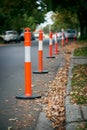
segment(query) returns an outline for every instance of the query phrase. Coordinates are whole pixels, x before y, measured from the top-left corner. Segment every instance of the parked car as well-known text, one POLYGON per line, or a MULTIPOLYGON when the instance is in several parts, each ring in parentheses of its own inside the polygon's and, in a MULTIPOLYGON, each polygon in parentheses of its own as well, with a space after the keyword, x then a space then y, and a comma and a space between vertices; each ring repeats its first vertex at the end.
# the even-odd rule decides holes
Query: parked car
POLYGON ((17 31, 11 30, 7 30, 9 31, 5 31, 5 33, 3 37, 4 43, 8 43, 12 41, 18 42, 19 40, 19 36, 17 31))
MULTIPOLYGON (((21 41, 24 41, 24 32, 22 32, 19 37, 20 42, 21 41)), ((33 33, 31 33, 31 40, 35 40, 35 37, 33 33)))
POLYGON ((34 35, 37 40, 39 37, 39 32, 35 32, 34 35))
POLYGON ((62 32, 58 32, 57 35, 58 37, 62 37, 62 32))
POLYGON ((76 38, 76 31, 71 29, 67 29, 69 30, 64 31, 65 35, 65 37, 68 37, 68 39, 72 39, 76 38))
POLYGON ((58 39, 59 40, 63 39, 62 38, 62 32, 59 32, 57 33, 58 39))

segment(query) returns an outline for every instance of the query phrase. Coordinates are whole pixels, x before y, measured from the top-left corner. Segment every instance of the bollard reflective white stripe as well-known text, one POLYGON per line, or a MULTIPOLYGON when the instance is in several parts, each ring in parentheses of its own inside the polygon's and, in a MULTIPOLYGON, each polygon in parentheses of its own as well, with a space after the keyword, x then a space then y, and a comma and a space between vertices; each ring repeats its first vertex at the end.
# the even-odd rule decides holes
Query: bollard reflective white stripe
POLYGON ((58 47, 57 36, 57 32, 55 35, 55 47, 54 45, 55 49, 54 52, 56 54, 58 54, 58 47))
POLYGON ((52 45, 52 39, 50 38, 49 44, 52 45))
POLYGON ((31 62, 31 47, 29 46, 25 46, 25 62, 31 62))
POLYGON ((62 39, 64 39, 64 36, 62 34, 62 39))
POLYGON ((43 50, 43 44, 42 40, 39 40, 39 44, 38 42, 39 45, 38 50, 43 50))

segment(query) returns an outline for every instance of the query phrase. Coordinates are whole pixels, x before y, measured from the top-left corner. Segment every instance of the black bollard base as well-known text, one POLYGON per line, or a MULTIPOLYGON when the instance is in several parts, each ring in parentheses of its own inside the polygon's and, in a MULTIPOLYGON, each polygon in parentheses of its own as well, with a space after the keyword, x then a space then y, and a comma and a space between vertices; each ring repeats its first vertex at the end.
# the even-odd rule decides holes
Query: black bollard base
POLYGON ((47 74, 49 72, 46 70, 42 70, 44 71, 39 72, 41 71, 35 71, 32 73, 37 74, 47 74))
POLYGON ((55 56, 50 57, 49 55, 48 57, 45 58, 55 58, 55 56))
POLYGON ((31 96, 27 96, 22 94, 15 97, 18 99, 33 99, 40 98, 42 97, 35 94, 31 96))

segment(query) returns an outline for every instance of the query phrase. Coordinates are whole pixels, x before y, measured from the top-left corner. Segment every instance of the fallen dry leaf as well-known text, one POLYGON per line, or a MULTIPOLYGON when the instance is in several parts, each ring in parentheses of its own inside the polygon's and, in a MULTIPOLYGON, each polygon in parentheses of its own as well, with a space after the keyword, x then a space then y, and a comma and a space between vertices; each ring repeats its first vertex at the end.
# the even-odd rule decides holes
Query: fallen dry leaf
MULTIPOLYGON (((65 122, 65 106, 66 89, 68 74, 68 69, 70 68, 69 66, 71 55, 71 53, 74 48, 78 48, 78 45, 72 43, 68 46, 64 46, 62 49, 62 46, 60 50, 61 52, 65 57, 65 62, 64 66, 59 69, 57 74, 56 75, 54 80, 52 81, 50 78, 48 84, 46 84, 47 89, 45 95, 44 100, 44 102, 42 97, 42 101, 38 100, 34 101, 36 102, 33 102, 39 104, 43 102, 44 104, 44 109, 46 113, 46 115, 52 122, 52 126, 58 130, 65 130, 65 126, 64 128, 65 122), (65 53, 66 52, 68 53, 65 53)), ((52 70, 48 75, 48 79, 53 74, 54 68, 51 68, 50 66, 50 69, 52 70)), ((38 86, 39 84, 40 86, 40 80, 38 77, 38 80, 36 80, 38 86)), ((45 85, 45 81, 44 83, 43 79, 41 84, 45 85)), ((48 62, 51 62, 53 64, 55 63, 51 60, 48 62)), ((22 121, 22 124, 27 124, 26 122, 24 123, 22 121)), ((33 109, 36 111, 38 111, 38 109, 33 109)), ((30 117, 27 122, 28 122, 29 125, 29 123, 30 117)), ((35 119, 33 118, 32 120, 34 121, 35 119)), ((43 77, 42 74, 40 77, 43 77)), ((44 63, 47 64, 47 62, 44 63)), ((73 76, 69 77, 72 78, 72 77, 73 76)), ((29 107, 27 106, 26 106, 27 108, 29 107)), ((60 57, 63 58, 64 58, 64 57, 60 57)), ((47 66, 49 67, 49 65, 47 66)))
POLYGON ((52 125, 54 129, 55 128, 57 129, 58 127, 58 130, 65 130, 65 126, 64 128, 65 122, 65 106, 64 108, 65 104, 66 88, 68 77, 68 71, 70 67, 69 66, 71 54, 71 50, 72 52, 73 48, 78 47, 73 44, 69 46, 64 47, 66 48, 61 49, 61 50, 65 57, 66 62, 64 66, 60 68, 54 80, 48 84, 49 89, 48 93, 45 98, 44 101, 46 104, 44 108, 44 110, 48 119, 52 121, 52 125), (64 51, 68 53, 66 53, 64 55, 64 51), (69 51, 66 51, 67 50, 69 51))
POLYGON ((44 107, 46 108, 44 109, 48 118, 53 121, 52 125, 54 128, 59 126, 60 124, 64 124, 65 120, 65 110, 64 103, 65 93, 66 95, 65 90, 66 85, 65 87, 65 85, 67 81, 68 66, 67 63, 64 67, 59 70, 56 76, 56 77, 53 81, 49 86, 49 93, 48 91, 47 100, 45 97, 45 102, 48 104, 44 107))

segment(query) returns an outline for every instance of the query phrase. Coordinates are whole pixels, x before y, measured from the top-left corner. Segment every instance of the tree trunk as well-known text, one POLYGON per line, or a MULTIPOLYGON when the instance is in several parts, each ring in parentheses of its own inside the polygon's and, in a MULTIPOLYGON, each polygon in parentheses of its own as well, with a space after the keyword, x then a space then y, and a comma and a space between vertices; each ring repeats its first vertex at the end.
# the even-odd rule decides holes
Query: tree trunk
POLYGON ((85 17, 84 19, 82 15, 78 15, 78 19, 80 24, 80 29, 81 37, 84 37, 86 35, 87 29, 86 21, 85 17))

